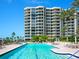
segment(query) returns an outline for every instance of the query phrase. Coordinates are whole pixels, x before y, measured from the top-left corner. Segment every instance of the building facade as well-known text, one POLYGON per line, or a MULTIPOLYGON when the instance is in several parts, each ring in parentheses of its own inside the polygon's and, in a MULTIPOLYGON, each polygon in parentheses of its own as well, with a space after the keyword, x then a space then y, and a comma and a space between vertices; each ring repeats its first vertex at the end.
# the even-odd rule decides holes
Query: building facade
POLYGON ((61 18, 60 17, 62 9, 59 7, 47 8, 43 6, 39 6, 37 7, 30 7, 24 8, 24 14, 25 12, 24 16, 24 20, 25 18, 24 23, 25 21, 24 25, 25 31, 24 29, 25 33, 25 39, 30 39, 33 37, 31 36, 40 35, 46 35, 50 38, 56 38, 54 37, 58 38, 62 36, 62 32, 61 34, 62 31, 61 31, 64 26, 67 26, 67 31, 66 29, 63 35, 68 36, 73 35, 71 34, 75 33, 77 26, 78 24, 79 26, 79 22, 78 19, 73 20, 75 19, 69 20, 63 20, 65 21, 61 20, 61 18))

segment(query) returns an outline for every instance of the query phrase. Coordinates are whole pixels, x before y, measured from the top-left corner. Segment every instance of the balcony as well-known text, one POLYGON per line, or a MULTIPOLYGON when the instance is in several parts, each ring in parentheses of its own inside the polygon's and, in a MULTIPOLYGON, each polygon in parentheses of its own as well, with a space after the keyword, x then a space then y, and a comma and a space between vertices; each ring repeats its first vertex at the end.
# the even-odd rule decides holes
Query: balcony
POLYGON ((59 13, 52 13, 52 16, 58 16, 62 14, 59 13))
POLYGON ((60 27, 60 25, 53 25, 55 26, 50 26, 53 27, 60 27))
POLYGON ((60 19, 53 19, 50 21, 60 23, 60 19))
POLYGON ((36 12, 44 12, 44 10, 36 10, 36 12))
POLYGON ((39 12, 35 14, 38 14, 36 15, 45 14, 43 12, 39 12))
POLYGON ((62 11, 56 10, 52 10, 53 13, 60 13, 62 11))
POLYGON ((58 22, 53 22, 52 24, 53 26, 57 26, 61 24, 58 22))
POLYGON ((60 27, 58 30, 56 27, 52 29, 51 28, 52 32, 60 32, 60 27))

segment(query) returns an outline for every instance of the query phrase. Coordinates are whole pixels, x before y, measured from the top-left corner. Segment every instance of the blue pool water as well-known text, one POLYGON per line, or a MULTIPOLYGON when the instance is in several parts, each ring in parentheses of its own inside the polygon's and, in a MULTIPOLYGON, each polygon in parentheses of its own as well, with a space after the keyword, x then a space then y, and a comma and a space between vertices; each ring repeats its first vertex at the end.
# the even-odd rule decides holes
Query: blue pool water
POLYGON ((3 54, 5 55, 0 56, 0 59, 68 59, 66 57, 68 56, 60 55, 54 53, 49 49, 54 48, 55 48, 55 47, 44 44, 27 44, 29 45, 25 45, 18 48, 14 50, 9 52, 10 53, 3 54))

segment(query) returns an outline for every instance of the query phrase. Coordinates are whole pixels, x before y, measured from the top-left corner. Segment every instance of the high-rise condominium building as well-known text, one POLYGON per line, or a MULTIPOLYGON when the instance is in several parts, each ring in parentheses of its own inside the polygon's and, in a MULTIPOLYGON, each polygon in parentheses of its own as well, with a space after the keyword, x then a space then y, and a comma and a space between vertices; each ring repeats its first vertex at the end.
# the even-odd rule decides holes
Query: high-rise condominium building
POLYGON ((79 23, 78 19, 66 20, 62 21, 64 20, 61 20, 61 17, 60 17, 62 9, 60 7, 46 8, 42 6, 37 6, 39 7, 30 7, 24 8, 24 11, 25 15, 24 13, 25 25, 24 23, 25 27, 24 25, 25 29, 25 39, 30 39, 33 37, 31 36, 40 35, 46 35, 50 38, 56 38, 54 37, 58 38, 61 37, 62 33, 62 28, 65 26, 67 26, 67 30, 64 30, 66 31, 62 34, 66 36, 68 35, 69 36, 76 32, 75 30, 77 29, 77 25, 79 25, 79 23))

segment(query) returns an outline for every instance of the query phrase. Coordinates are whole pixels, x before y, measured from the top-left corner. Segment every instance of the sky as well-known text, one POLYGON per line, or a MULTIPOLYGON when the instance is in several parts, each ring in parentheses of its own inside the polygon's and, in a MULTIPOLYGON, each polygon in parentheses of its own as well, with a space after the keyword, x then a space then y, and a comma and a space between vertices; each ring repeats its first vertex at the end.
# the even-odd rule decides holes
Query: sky
POLYGON ((74 1, 72 0, 0 0, 0 37, 12 36, 10 35, 12 34, 10 33, 15 32, 17 36, 24 36, 24 8, 26 7, 30 7, 43 6, 51 8, 54 7, 60 7, 66 9, 71 7, 72 5, 70 4, 74 1))

